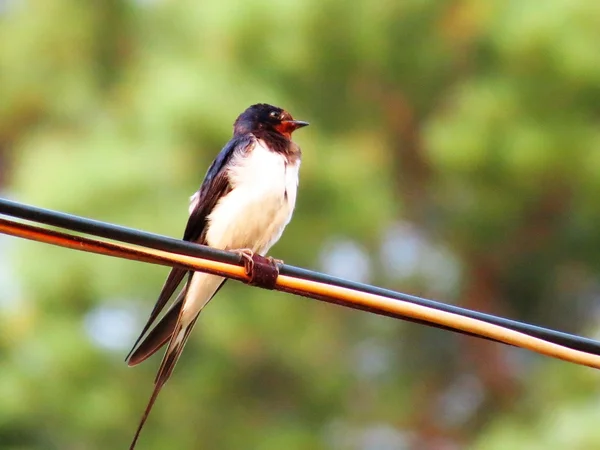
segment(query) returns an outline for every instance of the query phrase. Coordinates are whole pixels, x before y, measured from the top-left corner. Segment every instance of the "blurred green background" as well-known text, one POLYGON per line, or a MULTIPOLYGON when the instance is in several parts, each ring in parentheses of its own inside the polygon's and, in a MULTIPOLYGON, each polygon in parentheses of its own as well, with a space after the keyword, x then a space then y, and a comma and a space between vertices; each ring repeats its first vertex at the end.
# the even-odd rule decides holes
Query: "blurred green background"
MULTIPOLYGON (((592 0, 403 0, 201 1, 191 0, 0 0, 0 187, 3 197, 176 237, 181 236, 187 217, 188 198, 198 187, 209 164, 228 138, 234 118, 251 103, 269 101, 312 123, 294 136, 305 152, 295 217, 271 254, 289 263, 591 337, 600 337, 600 3, 592 0)), ((139 442, 139 449, 331 449, 335 450, 474 449, 600 449, 600 373, 505 346, 232 283, 204 311, 172 379, 160 397, 139 442)), ((132 370, 122 361, 151 308, 168 269, 92 255, 0 236, 0 449, 102 449, 127 447, 149 396, 159 356, 132 370)))

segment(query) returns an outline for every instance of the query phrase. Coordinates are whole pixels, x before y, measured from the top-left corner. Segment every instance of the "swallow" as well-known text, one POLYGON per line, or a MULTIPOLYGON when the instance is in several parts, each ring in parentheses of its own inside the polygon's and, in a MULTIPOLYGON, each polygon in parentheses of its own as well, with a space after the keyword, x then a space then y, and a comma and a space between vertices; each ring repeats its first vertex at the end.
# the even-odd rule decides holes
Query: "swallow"
MULTIPOLYGON (((309 124, 295 119, 286 110, 266 104, 255 104, 246 109, 234 122, 232 139, 224 146, 209 168, 200 189, 191 197, 188 221, 182 239, 219 249, 255 253, 263 256, 279 239, 292 216, 296 201, 301 154, 301 148, 290 139, 294 131, 309 124)), ((167 278, 147 322, 126 359, 129 366, 134 366, 144 361, 167 343, 167 347, 155 379, 153 391, 129 449, 134 449, 141 431, 161 389, 170 377, 199 314, 227 280, 222 277, 173 267, 167 278), (150 329, 184 278, 186 283, 164 316, 150 329)))

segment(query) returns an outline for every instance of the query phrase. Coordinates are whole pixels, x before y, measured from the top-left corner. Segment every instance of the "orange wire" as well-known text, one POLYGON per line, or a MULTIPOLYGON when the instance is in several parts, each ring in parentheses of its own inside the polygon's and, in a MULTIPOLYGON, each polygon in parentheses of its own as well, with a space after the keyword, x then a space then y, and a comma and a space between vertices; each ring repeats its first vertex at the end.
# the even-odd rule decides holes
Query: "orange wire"
POLYGON ((572 349, 537 338, 523 333, 475 319, 448 312, 438 310, 424 306, 372 294, 354 291, 346 288, 280 275, 277 281, 278 286, 286 287, 296 290, 343 300, 378 310, 382 310, 454 328, 540 353, 548 356, 591 367, 600 368, 600 356, 572 349))
MULTIPOLYGON (((283 275, 278 275, 276 289, 306 296, 319 300, 328 299, 347 306, 351 306, 383 313, 391 313, 448 327, 496 340, 552 357, 578 364, 600 369, 600 356, 572 349, 537 338, 506 328, 468 317, 386 297, 322 283, 283 275)), ((244 281, 248 278, 243 267, 211 260, 125 244, 119 244, 50 230, 0 218, 0 233, 83 251, 157 264, 180 267, 212 273, 244 281)))
POLYGON ((126 244, 118 244, 91 238, 73 235, 0 218, 0 233, 35 241, 82 251, 127 259, 168 266, 176 266, 194 270, 199 270, 240 280, 249 280, 243 267, 228 264, 216 261, 189 256, 158 250, 126 244), (197 261, 202 261, 201 265, 197 261))

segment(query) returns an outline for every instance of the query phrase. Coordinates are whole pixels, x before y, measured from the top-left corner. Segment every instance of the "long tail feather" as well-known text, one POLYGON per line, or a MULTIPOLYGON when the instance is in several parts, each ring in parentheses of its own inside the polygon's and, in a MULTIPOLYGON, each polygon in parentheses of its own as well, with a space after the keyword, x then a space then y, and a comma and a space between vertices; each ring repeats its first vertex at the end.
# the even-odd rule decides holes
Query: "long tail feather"
POLYGON ((169 341, 177 324, 177 320, 179 316, 183 303, 183 295, 185 295, 185 289, 165 315, 143 340, 138 347, 133 349, 130 353, 127 363, 130 367, 137 365, 144 361, 151 356, 169 341))
MULTIPOLYGON (((172 311, 178 310, 177 319, 170 335, 170 340, 156 377, 154 389, 135 434, 130 450, 134 449, 142 429, 161 390, 170 377, 201 311, 212 298, 224 283, 225 279, 205 274, 196 273, 191 278, 181 295, 182 301, 178 300, 157 326, 159 326, 172 311)), ((153 342, 160 343, 160 339, 165 337, 158 331, 153 342)), ((168 330, 171 318, 165 322, 164 330, 168 330)), ((161 347, 152 347, 149 343, 148 348, 152 348, 152 353, 161 347)), ((141 360, 146 358, 145 353, 140 353, 141 360)), ((140 345, 144 346, 146 340, 140 345)), ((147 338, 151 338, 152 332, 147 338)))
POLYGON ((169 274, 163 286, 158 299, 154 306, 152 311, 145 325, 125 359, 127 362, 131 358, 138 345, 148 330, 152 325, 170 298, 181 282, 188 271, 178 268, 173 268, 169 274))
POLYGON ((171 341, 159 368, 155 380, 155 384, 163 385, 170 377, 180 356, 199 315, 199 313, 186 328, 180 327, 174 331, 171 341))
POLYGON ((173 333, 157 374, 155 381, 155 386, 130 446, 130 450, 133 450, 152 408, 164 384, 168 381, 188 339, 190 333, 196 321, 198 316, 195 317, 190 324, 183 328, 180 322, 181 312, 180 313, 176 328, 173 333))
MULTIPOLYGON (((183 302, 184 296, 187 294, 187 285, 180 293, 171 307, 154 328, 150 332, 138 346, 133 348, 128 357, 127 364, 131 367, 139 364, 147 359, 155 353, 168 342, 175 328, 177 321, 183 302)), ((226 282, 225 279, 212 296, 216 295, 226 282)))
POLYGON ((153 392, 147 405, 143 415, 136 431, 133 439, 129 448, 129 450, 134 450, 135 447, 143 427, 144 427, 145 423, 154 404, 162 387, 162 384, 155 384, 153 392))

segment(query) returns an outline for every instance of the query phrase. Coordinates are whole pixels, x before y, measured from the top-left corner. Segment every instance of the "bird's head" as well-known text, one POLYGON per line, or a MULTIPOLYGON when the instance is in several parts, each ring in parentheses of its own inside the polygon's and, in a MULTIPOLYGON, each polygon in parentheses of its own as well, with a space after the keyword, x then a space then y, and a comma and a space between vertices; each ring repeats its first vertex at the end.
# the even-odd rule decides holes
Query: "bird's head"
POLYGON ((277 133, 291 140, 291 133, 297 129, 308 125, 308 122, 294 120, 288 112, 280 108, 267 104, 255 104, 246 109, 237 119, 234 124, 234 135, 264 131, 277 133))

